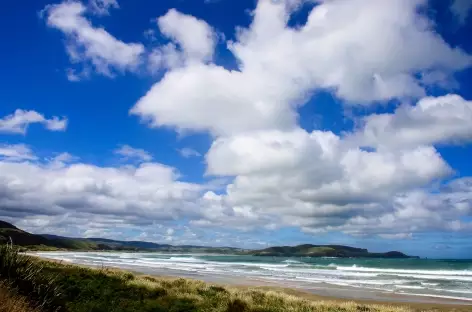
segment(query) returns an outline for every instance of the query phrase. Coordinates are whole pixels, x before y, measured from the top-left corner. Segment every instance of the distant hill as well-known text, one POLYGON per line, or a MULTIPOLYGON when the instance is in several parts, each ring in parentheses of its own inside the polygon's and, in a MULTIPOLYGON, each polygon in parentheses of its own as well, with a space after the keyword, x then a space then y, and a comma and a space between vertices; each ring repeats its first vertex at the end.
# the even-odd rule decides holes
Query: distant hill
POLYGON ((0 228, 7 229, 18 229, 18 228, 11 224, 7 222, 3 221, 0 220, 0 228))
POLYGON ((88 241, 110 245, 121 246, 127 246, 135 248, 144 249, 156 249, 161 248, 170 247, 173 245, 165 244, 159 244, 150 242, 140 241, 121 241, 108 239, 98 238, 87 238, 88 241))
POLYGON ((243 251, 243 249, 227 247, 217 247, 195 246, 190 245, 184 246, 175 246, 167 244, 160 244, 142 241, 124 241, 100 238, 72 238, 49 234, 39 234, 41 235, 32 234, 22 230, 7 222, 0 220, 0 245, 12 241, 14 245, 23 247, 29 250, 69 250, 92 251, 96 250, 105 251, 148 251, 171 252, 181 252, 190 253, 194 252, 207 253, 238 253, 243 251))
POLYGON ((51 241, 43 236, 39 235, 32 234, 17 228, 13 225, 4 221, 0 221, 0 243, 4 243, 13 242, 14 245, 21 246, 38 246, 60 248, 67 248, 58 241, 56 242, 51 241))
POLYGON ((372 253, 365 249, 339 245, 315 245, 307 244, 295 246, 280 246, 272 247, 260 250, 247 250, 229 247, 213 247, 186 245, 182 246, 178 246, 141 241, 124 241, 100 238, 73 238, 47 234, 35 235, 22 230, 7 222, 0 220, 0 245, 12 241, 14 245, 21 246, 29 250, 70 250, 91 251, 95 250, 106 251, 147 251, 170 252, 195 253, 219 253, 262 256, 281 256, 334 257, 359 257, 382 258, 412 258, 398 251, 394 251, 383 253, 372 253))
POLYGON ((71 249, 98 250, 132 251, 148 251, 171 252, 186 252, 190 253, 194 252, 207 253, 236 253, 244 250, 238 248, 222 247, 192 246, 194 245, 177 246, 166 244, 160 244, 142 241, 124 241, 101 238, 71 238, 48 234, 40 234, 44 237, 53 241, 69 242, 69 241, 73 242, 71 249))
POLYGON ((73 238, 54 235, 48 234, 39 234, 48 239, 55 241, 73 241, 77 248, 71 248, 74 249, 93 249, 116 250, 131 250, 152 249, 156 249, 161 248, 170 247, 171 245, 140 241, 123 241, 101 238, 73 238))
POLYGON ((347 258, 351 257, 364 258, 412 258, 398 251, 394 251, 383 253, 372 253, 365 249, 346 246, 338 245, 319 245, 303 244, 305 245, 272 247, 260 250, 247 251, 247 254, 258 256, 283 256, 288 257, 293 256, 322 257, 338 257, 347 258))

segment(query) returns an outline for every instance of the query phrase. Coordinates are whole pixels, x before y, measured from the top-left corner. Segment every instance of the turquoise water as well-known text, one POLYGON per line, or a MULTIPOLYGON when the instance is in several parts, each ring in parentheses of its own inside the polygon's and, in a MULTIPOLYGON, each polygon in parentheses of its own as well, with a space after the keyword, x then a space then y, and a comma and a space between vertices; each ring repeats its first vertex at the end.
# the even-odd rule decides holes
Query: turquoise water
POLYGON ((386 292, 457 299, 472 300, 472 260, 440 260, 418 259, 358 259, 291 257, 261 257, 251 256, 141 253, 110 253, 90 252, 84 253, 55 252, 51 253, 40 253, 40 256, 60 260, 83 264, 111 266, 160 273, 164 270, 198 275, 232 276, 279 282, 302 287, 308 287, 322 283, 343 287, 355 287, 386 292))

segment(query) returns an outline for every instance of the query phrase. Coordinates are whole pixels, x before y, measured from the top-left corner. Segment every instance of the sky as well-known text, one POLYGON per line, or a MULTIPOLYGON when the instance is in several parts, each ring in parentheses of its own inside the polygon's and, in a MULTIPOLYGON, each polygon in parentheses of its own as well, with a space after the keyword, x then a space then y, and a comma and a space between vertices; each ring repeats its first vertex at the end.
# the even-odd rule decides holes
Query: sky
POLYGON ((0 218, 30 232, 79 237, 97 237, 165 243, 252 248, 303 243, 352 245, 375 251, 399 250, 414 255, 439 258, 472 258, 472 2, 468 0, 159 0, 39 0, 31 1, 3 1, 0 5, 0 200, 0 218))

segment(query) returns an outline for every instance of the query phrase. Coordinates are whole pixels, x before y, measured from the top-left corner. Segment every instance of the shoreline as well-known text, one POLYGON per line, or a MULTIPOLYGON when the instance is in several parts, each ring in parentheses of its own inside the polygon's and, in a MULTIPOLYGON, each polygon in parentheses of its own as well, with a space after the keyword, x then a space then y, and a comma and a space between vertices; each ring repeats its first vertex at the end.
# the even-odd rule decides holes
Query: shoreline
MULTIPOLYGON (((321 283, 308 287, 302 287, 294 283, 272 282, 265 280, 248 278, 221 276, 206 276, 199 274, 172 274, 168 272, 153 270, 146 272, 139 270, 129 268, 113 267, 107 267, 114 269, 131 272, 138 275, 172 279, 179 278, 183 278, 201 281, 222 286, 237 288, 251 288, 280 291, 294 296, 315 300, 342 302, 354 302, 362 304, 373 304, 411 306, 434 308, 434 307, 451 308, 466 307, 468 312, 472 307, 472 301, 458 299, 440 298, 429 296, 419 296, 408 294, 393 293, 346 286, 336 286, 326 283, 321 283)), ((88 267, 94 266, 84 265, 88 267)))
POLYGON ((337 286, 325 283, 316 284, 310 287, 302 287, 293 282, 283 281, 271 281, 252 278, 232 277, 232 276, 192 273, 176 270, 149 268, 144 267, 116 266, 97 264, 92 264, 69 261, 49 259, 30 253, 28 255, 37 257, 41 260, 59 263, 67 265, 78 266, 97 269, 103 268, 125 272, 130 272, 138 276, 147 276, 156 278, 173 280, 174 279, 182 278, 204 282, 230 288, 243 289, 259 289, 265 291, 274 291, 283 293, 312 301, 326 301, 338 303, 353 302, 360 304, 390 306, 410 308, 419 311, 423 310, 450 311, 464 312, 472 310, 472 301, 456 299, 443 298, 394 293, 346 286, 337 286))

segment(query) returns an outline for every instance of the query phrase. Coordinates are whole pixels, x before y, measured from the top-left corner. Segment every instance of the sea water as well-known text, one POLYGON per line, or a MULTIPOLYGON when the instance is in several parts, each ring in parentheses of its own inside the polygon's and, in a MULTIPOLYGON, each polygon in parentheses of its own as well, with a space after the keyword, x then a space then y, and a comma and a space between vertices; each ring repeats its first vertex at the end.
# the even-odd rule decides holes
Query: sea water
POLYGON ((171 274, 179 275, 179 272, 189 275, 236 277, 247 278, 307 287, 323 283, 335 286, 363 288, 394 293, 454 299, 459 299, 472 301, 472 260, 395 259, 329 258, 287 257, 270 257, 231 255, 207 255, 185 254, 98 252, 40 252, 39 256, 47 258, 89 265, 118 267, 147 273, 167 271, 171 274))

